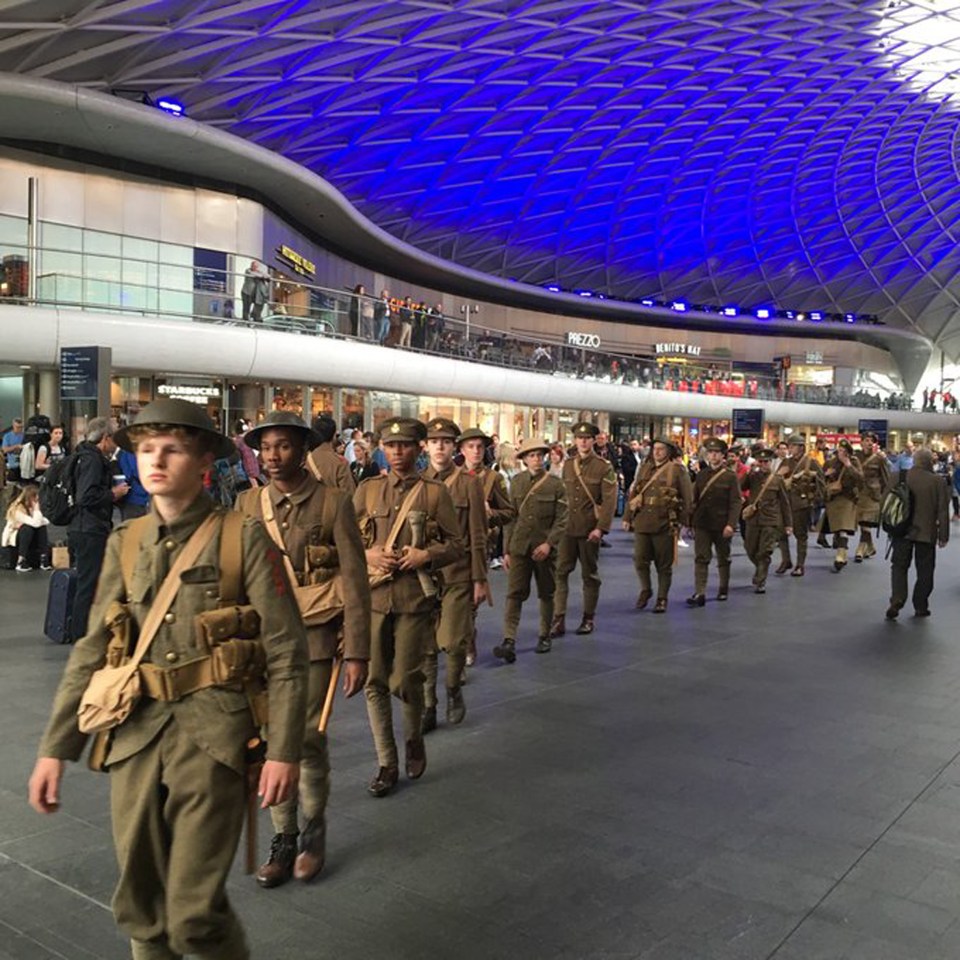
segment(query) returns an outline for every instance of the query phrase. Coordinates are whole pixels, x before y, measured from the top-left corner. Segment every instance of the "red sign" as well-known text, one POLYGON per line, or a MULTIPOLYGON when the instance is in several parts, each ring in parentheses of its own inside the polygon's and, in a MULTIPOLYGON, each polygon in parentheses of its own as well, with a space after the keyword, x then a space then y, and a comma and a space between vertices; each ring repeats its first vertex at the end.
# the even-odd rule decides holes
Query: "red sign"
POLYGON ((822 440, 830 444, 836 444, 842 440, 846 440, 852 444, 858 444, 862 441, 860 434, 819 433, 816 437, 817 441, 822 440))

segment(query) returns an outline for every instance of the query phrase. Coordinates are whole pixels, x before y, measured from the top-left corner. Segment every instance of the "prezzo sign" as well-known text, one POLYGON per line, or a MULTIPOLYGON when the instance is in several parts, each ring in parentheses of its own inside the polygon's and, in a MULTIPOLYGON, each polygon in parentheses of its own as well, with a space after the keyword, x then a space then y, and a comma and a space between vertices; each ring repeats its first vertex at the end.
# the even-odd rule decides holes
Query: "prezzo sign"
POLYGON ((599 349, 601 342, 601 338, 597 335, 571 331, 567 333, 567 345, 595 349, 599 349))
POLYGON ((687 356, 698 357, 701 353, 701 348, 699 345, 680 343, 665 343, 655 343, 655 351, 657 355, 680 356, 687 356))

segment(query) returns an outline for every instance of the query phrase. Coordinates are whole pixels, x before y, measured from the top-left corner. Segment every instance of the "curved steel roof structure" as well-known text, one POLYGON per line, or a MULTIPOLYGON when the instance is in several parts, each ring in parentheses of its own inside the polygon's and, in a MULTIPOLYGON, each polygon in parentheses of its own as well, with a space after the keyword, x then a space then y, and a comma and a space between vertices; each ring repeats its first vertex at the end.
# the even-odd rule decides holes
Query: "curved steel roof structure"
POLYGON ((6 71, 92 89, 177 98, 192 118, 268 147, 327 179, 374 223, 420 250, 482 272, 535 284, 582 288, 629 300, 643 297, 878 314, 889 323, 919 330, 955 358, 960 352, 960 286, 956 237, 960 203, 955 136, 960 109, 960 3, 949 0, 408 0, 372 4, 363 0, 85 0, 8 0, 0 6, 0 62, 6 71))

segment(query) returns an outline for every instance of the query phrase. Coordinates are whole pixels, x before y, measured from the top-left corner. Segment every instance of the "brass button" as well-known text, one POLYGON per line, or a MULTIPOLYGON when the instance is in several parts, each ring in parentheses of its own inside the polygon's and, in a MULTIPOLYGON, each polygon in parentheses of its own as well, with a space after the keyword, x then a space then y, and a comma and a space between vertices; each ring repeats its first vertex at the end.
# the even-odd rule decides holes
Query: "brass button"
POLYGON ((171 539, 167 539, 164 543, 165 548, 169 550, 173 550, 176 546, 176 542, 171 539))
POLYGON ((287 521, 283 521, 281 525, 282 529, 284 529, 285 530, 289 528, 289 524, 287 521))
POLYGON ((166 661, 170 663, 174 663, 178 661, 179 657, 177 653, 173 651, 171 651, 167 653, 166 652, 165 657, 166 661))
POLYGON ((216 598, 218 595, 218 591, 212 588, 205 591, 205 595, 209 598, 216 598))
POLYGON ((169 612, 164 615, 164 621, 168 624, 174 623, 176 619, 176 615, 172 612, 169 612))

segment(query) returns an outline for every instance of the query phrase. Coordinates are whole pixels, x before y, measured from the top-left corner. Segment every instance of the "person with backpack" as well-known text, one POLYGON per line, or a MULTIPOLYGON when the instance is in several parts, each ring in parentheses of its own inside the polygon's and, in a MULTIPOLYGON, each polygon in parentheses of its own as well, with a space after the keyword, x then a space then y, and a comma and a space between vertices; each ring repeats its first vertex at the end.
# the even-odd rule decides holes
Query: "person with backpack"
POLYGON ((933 454, 927 449, 916 449, 913 455, 914 464, 910 469, 893 475, 881 509, 881 516, 892 541, 891 570, 891 598, 885 615, 887 620, 896 620, 908 597, 908 572, 912 563, 916 568, 916 577, 912 597, 915 617, 930 617, 929 598, 934 588, 934 573, 937 547, 943 548, 948 543, 950 530, 949 493, 946 485, 933 471, 933 454), (909 505, 897 528, 889 523, 890 499, 903 499, 903 493, 897 491, 903 483, 906 487, 909 505))
POLYGON ((71 632, 73 640, 84 636, 111 528, 114 503, 123 499, 130 489, 126 482, 114 484, 112 457, 117 448, 113 438, 114 427, 108 418, 93 418, 88 425, 85 440, 78 445, 70 466, 74 512, 68 526, 68 543, 71 565, 78 571, 71 632))

